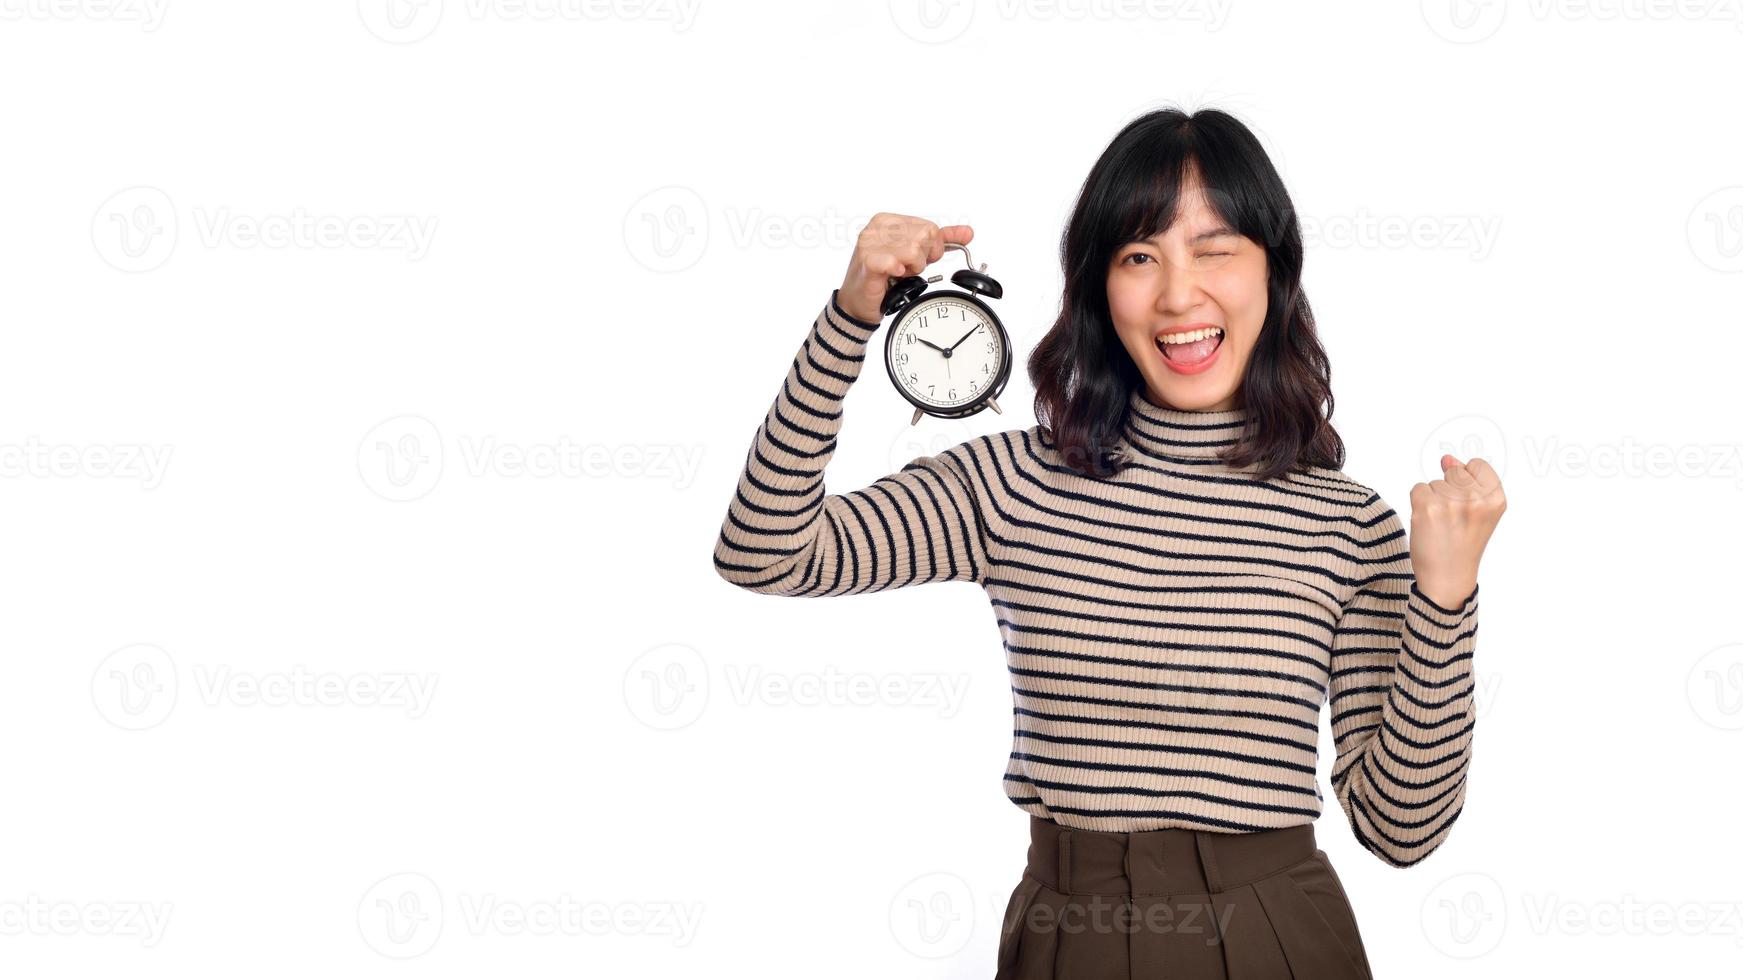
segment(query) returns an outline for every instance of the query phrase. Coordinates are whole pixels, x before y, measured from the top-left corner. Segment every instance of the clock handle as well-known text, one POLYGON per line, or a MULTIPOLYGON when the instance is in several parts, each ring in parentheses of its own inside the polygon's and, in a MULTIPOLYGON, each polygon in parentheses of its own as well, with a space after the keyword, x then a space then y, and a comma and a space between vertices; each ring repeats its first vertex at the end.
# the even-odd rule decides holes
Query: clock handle
MULTIPOLYGON (((964 253, 965 261, 970 269, 973 269, 974 265, 970 252, 966 245, 954 243, 946 243, 944 247, 946 251, 954 249, 960 250, 964 253)), ((984 273, 988 265, 982 263, 977 271, 984 273)))
MULTIPOLYGON (((909 276, 898 278, 889 278, 887 292, 881 307, 882 315, 887 318, 916 301, 929 284, 941 281, 944 277, 938 273, 930 276, 909 276)), ((952 281, 974 292, 995 299, 1002 298, 1002 287, 990 277, 985 275, 986 264, 982 263, 977 271, 974 267, 971 254, 965 245, 954 243, 944 243, 945 250, 961 250, 969 267, 953 274, 952 281)))

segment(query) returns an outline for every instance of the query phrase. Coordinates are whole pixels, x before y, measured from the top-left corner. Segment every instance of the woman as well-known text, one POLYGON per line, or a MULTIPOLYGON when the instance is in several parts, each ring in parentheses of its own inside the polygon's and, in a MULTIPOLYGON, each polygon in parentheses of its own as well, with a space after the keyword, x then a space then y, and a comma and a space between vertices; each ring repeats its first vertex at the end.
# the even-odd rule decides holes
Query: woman
POLYGON ((976 437, 850 493, 826 494, 822 481, 842 423, 841 400, 861 370, 890 278, 919 273, 973 230, 881 213, 861 233, 845 279, 818 315, 754 441, 714 551, 718 574, 746 590, 789 596, 834 596, 951 580, 981 584, 995 611, 1012 678, 1016 732, 1003 784, 1011 801, 1031 816, 1027 867, 1010 900, 998 955, 999 977, 1371 978, 1355 916, 1312 827, 1324 804, 1315 778, 1320 705, 1329 703, 1336 756, 1330 782, 1359 843, 1385 863, 1407 868, 1436 850, 1462 810, 1471 755, 1478 560, 1506 504, 1498 478, 1486 461, 1442 456, 1443 478, 1412 487, 1410 532, 1379 494, 1342 472, 1343 444, 1330 424, 1329 367, 1300 284, 1303 252, 1293 204, 1252 132, 1223 111, 1147 113, 1119 132, 1087 177, 1063 239, 1065 290, 1060 316, 1027 363, 1041 425, 976 437))

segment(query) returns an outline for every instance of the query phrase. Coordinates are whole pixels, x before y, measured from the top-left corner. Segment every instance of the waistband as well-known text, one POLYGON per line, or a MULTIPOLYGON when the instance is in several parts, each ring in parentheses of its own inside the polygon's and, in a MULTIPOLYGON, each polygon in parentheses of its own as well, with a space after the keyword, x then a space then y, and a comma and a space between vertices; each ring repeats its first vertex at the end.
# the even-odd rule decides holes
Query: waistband
POLYGON ((1179 828, 1134 832, 1109 832, 1072 829, 1031 813, 1027 874, 1060 894, 1155 896, 1217 893, 1263 878, 1312 858, 1318 850, 1312 823, 1248 833, 1209 832, 1179 828))

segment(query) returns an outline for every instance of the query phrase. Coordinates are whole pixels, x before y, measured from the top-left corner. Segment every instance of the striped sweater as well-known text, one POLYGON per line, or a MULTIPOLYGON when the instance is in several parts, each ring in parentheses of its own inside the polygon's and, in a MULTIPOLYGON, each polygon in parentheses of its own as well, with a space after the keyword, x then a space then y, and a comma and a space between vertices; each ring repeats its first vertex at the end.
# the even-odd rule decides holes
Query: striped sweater
POLYGON ((1040 425, 977 436, 849 493, 826 493, 823 479, 842 424, 842 404, 877 326, 848 316, 832 294, 814 321, 752 443, 715 547, 714 565, 721 578, 748 591, 787 596, 841 596, 937 582, 977 582, 992 602, 1012 685, 1015 730, 1003 787, 1020 809, 1072 828, 1120 832, 1176 827, 1221 832, 1250 832, 1312 822, 1323 810, 1316 772, 1320 707, 1329 702, 1335 756, 1330 783, 1360 845, 1392 866, 1412 866, 1440 846, 1461 811, 1471 757, 1477 591, 1451 610, 1429 600, 1415 584, 1403 523, 1378 493, 1336 470, 1313 467, 1263 482, 1215 458, 1244 422, 1243 410, 1200 412, 1159 408, 1134 389, 1117 447, 1135 461, 1116 476, 1096 480, 1067 468, 1040 425))

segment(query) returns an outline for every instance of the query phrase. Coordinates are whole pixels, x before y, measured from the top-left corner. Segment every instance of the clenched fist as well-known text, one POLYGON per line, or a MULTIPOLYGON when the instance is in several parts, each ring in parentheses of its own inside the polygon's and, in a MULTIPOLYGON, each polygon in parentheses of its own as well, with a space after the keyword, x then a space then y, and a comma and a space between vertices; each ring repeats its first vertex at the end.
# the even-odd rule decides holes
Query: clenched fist
POLYGON ((1475 590, 1480 557, 1507 505, 1499 476, 1480 456, 1463 463, 1449 453, 1440 458, 1444 478, 1414 485, 1411 491, 1410 553, 1417 586, 1430 600, 1444 608, 1455 609, 1475 590))

